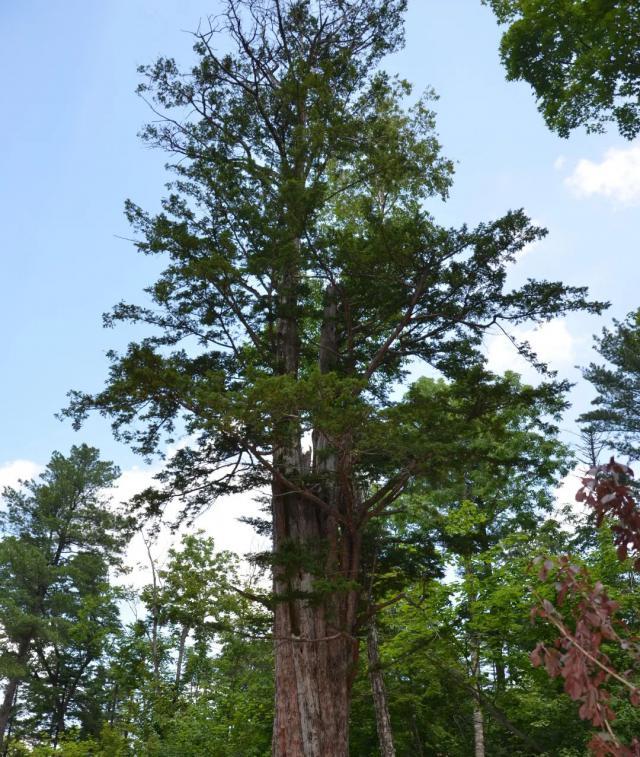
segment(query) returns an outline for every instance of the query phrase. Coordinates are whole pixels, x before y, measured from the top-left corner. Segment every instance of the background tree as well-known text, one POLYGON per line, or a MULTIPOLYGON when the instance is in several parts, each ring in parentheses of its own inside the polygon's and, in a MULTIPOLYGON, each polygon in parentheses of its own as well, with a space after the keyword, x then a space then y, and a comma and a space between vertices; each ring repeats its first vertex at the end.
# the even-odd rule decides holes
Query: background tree
MULTIPOLYGON (((364 535, 363 544, 363 573, 362 584, 365 588, 366 598, 361 624, 366 635, 366 653, 361 656, 365 658, 372 698, 381 757, 396 757, 393 728, 384 678, 385 674, 381 658, 377 615, 385 608, 404 598, 406 589, 417 582, 425 586, 432 579, 443 575, 441 557, 435 547, 432 533, 424 523, 394 517, 385 521, 375 520, 370 523, 364 535)), ((399 502, 401 511, 405 510, 399 502)))
POLYGON ((104 658, 109 640, 120 630, 120 617, 118 601, 122 593, 110 586, 105 563, 94 555, 80 554, 69 567, 69 580, 59 587, 47 618, 46 634, 33 640, 34 657, 29 665, 29 674, 24 693, 28 713, 21 725, 22 732, 28 735, 46 734, 55 750, 70 718, 78 724, 80 737, 99 735, 104 721, 101 715, 96 713, 92 694, 96 694, 93 678, 99 674, 97 664, 104 658))
MULTIPOLYGON (((230 624, 232 611, 238 610, 237 596, 233 587, 239 583, 235 556, 228 552, 215 552, 213 539, 201 531, 196 534, 187 534, 182 537, 180 549, 170 548, 166 567, 158 571, 161 587, 158 599, 161 625, 171 625, 177 644, 175 671, 175 691, 179 692, 189 635, 193 633, 196 641, 205 644, 210 641, 221 631, 230 624)), ((150 592, 147 588, 143 596, 150 592)))
POLYGON ((118 748, 118 754, 193 757, 206 754, 259 756, 269 752, 273 717, 273 660, 270 615, 257 611, 246 595, 254 595, 256 588, 237 575, 237 557, 227 552, 214 553, 213 540, 198 533, 185 535, 168 554, 168 561, 157 569, 156 589, 151 584, 136 592, 132 590, 129 598, 137 619, 108 639, 108 653, 97 667, 86 697, 94 707, 93 720, 99 726, 91 730, 85 728, 68 733, 58 745, 64 750, 81 749, 106 751, 118 748), (183 633, 185 624, 190 630, 186 639, 183 633), (158 622, 155 636, 152 631, 157 616, 158 622))
MULTIPOLYGON (((513 702, 519 687, 514 684, 520 671, 529 667, 526 642, 534 643, 534 634, 523 635, 522 620, 527 614, 526 564, 537 553, 528 551, 554 502, 553 485, 568 467, 568 450, 557 441, 557 430, 549 420, 563 405, 553 394, 517 398, 509 392, 524 390, 514 374, 493 378, 494 393, 476 393, 472 402, 463 398, 474 396, 466 387, 423 379, 411 390, 439 398, 440 422, 453 427, 452 450, 463 447, 468 454, 451 459, 443 479, 425 479, 399 501, 392 521, 403 528, 423 532, 422 543, 439 542, 449 577, 439 593, 432 582, 425 586, 404 575, 404 593, 410 602, 396 625, 391 609, 382 626, 400 633, 402 621, 412 617, 400 657, 414 645, 418 660, 426 650, 425 667, 432 677, 431 684, 420 678, 426 697, 436 681, 453 677, 460 696, 455 720, 463 730, 464 740, 442 735, 447 754, 483 754, 485 742, 489 754, 501 753, 503 743, 516 753, 532 749, 531 722, 515 714, 508 702, 513 702), (429 599, 429 592, 448 604, 434 605, 429 599)), ((437 731, 425 724, 435 716, 432 709, 425 710, 424 697, 407 691, 407 698, 418 696, 411 706, 415 722, 410 725, 395 701, 398 691, 392 665, 384 668, 393 685, 390 708, 399 720, 403 750, 438 749, 437 731), (403 740, 413 731, 410 741, 403 740)), ((436 438, 444 445, 447 437, 439 427, 436 438)), ((433 706, 440 711, 444 703, 436 700, 433 706)), ((384 646, 388 650, 395 643, 389 640, 384 646)), ((399 663, 406 676, 405 662, 399 663)), ((396 558, 396 570, 403 564, 396 558)))
POLYGON ((640 133, 640 66, 637 53, 637 41, 640 35, 640 14, 636 3, 616 0, 482 0, 492 7, 500 22, 509 25, 501 40, 501 56, 510 80, 526 80, 533 88, 547 125, 561 136, 567 137, 572 129, 583 126, 589 131, 603 132, 606 123, 615 122, 621 135, 630 140, 640 133))
POLYGON ((195 644, 188 657, 184 675, 185 694, 182 705, 165 740, 162 754, 191 757, 214 753, 223 757, 267 757, 271 752, 271 739, 274 715, 273 656, 273 642, 270 631, 271 619, 269 615, 250 612, 245 607, 240 618, 218 638, 218 651, 209 650, 207 655, 201 644, 195 644))
POLYGON ((109 568, 117 566, 128 537, 129 520, 117 514, 110 507, 106 490, 113 485, 119 471, 112 463, 100 460, 98 450, 85 445, 73 446, 67 458, 56 451, 39 480, 23 482, 20 489, 6 488, 3 495, 4 507, 0 514, 0 623, 5 641, 1 662, 5 680, 4 697, 0 711, 0 745, 15 702, 18 685, 29 674, 35 673, 34 655, 46 669, 51 661, 49 655, 79 654, 86 661, 70 673, 70 659, 63 661, 60 655, 53 665, 59 673, 61 664, 71 677, 68 688, 53 695, 65 697, 56 729, 61 726, 66 711, 88 664, 97 654, 95 646, 104 635, 103 612, 113 621, 113 601, 108 597, 101 597, 109 568))
POLYGON ((519 211, 471 230, 439 227, 425 207, 430 197, 447 194, 452 165, 441 157, 426 99, 404 108, 411 86, 376 70, 382 56, 401 46, 404 0, 225 0, 223 14, 196 35, 197 63, 185 74, 168 58, 146 68, 143 88, 163 116, 145 131, 147 140, 174 155, 177 178, 160 214, 154 217, 129 202, 128 215, 140 235, 139 250, 168 257, 166 271, 149 290, 153 307, 119 304, 106 322, 127 321, 146 324, 153 332, 114 359, 106 389, 94 395, 75 393, 69 412, 79 422, 93 408, 113 418, 115 433, 150 455, 177 429, 196 441, 176 453, 160 478, 165 487, 140 498, 155 513, 173 496, 181 497, 186 515, 224 494, 269 485, 272 491, 276 709, 273 752, 278 755, 347 755, 350 690, 358 649, 362 531, 372 518, 382 517, 410 482, 449 463, 435 445, 431 426, 445 433, 435 401, 411 392, 402 403, 390 399, 389 388, 403 377, 410 360, 424 360, 449 377, 459 376, 482 363, 481 342, 486 329, 498 323, 541 322, 578 308, 599 313, 603 305, 587 302, 585 289, 530 280, 518 290, 505 291, 506 270, 519 250, 543 234, 519 211), (233 51, 217 53, 218 31, 233 51), (312 454, 302 452, 309 431, 312 454))
POLYGON ((622 321, 614 320, 612 329, 604 328, 601 335, 596 341, 596 349, 606 362, 603 366, 593 363, 583 372, 586 379, 592 383, 597 393, 594 403, 595 409, 583 415, 582 420, 591 425, 608 439, 619 452, 634 460, 640 458, 640 416, 637 399, 640 393, 640 318, 640 311, 631 313, 622 321))
MULTIPOLYGON (((170 697, 170 673, 167 669, 166 682, 164 688, 156 677, 155 669, 158 662, 158 649, 154 649, 147 633, 148 617, 124 627, 114 639, 102 674, 104 683, 101 709, 104 721, 109 727, 110 732, 121 736, 125 746, 127 755, 137 750, 143 752, 150 740, 157 739, 157 734, 165 732, 165 723, 170 722, 175 706, 170 697), (160 707, 163 701, 169 702, 172 706, 160 707), (161 699, 164 691, 165 699, 161 699)), ((161 639, 161 663, 165 658, 164 639, 161 639)), ((164 672, 164 666, 158 666, 159 672, 164 672)))

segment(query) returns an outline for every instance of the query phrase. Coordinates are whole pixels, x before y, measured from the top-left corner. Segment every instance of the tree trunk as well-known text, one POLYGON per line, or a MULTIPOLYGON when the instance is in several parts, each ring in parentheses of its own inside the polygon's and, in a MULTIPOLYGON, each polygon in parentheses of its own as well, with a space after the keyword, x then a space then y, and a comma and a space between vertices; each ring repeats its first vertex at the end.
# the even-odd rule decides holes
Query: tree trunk
POLYGON ((114 683, 112 696, 109 709, 109 717, 108 721, 110 727, 113 727, 115 720, 118 702, 118 698, 119 688, 117 683, 114 683))
POLYGON ((299 600, 288 604, 279 603, 276 610, 276 709, 274 726, 273 757, 348 757, 348 724, 350 705, 351 679, 356 657, 352 640, 327 623, 323 608, 306 607, 299 600), (292 614, 297 615, 298 627, 292 630, 292 614))
POLYGON ((504 657, 502 647, 497 650, 495 665, 495 676, 496 692, 500 693, 504 692, 506 685, 506 666, 504 662, 504 657))
POLYGON ((474 741, 475 749, 474 753, 475 757, 485 757, 484 734, 484 721, 482 709, 479 703, 474 699, 473 721, 474 731, 474 741))
MULTIPOLYGON (((484 717, 481 702, 481 665, 480 640, 476 634, 472 632, 469 639, 471 650, 470 658, 471 666, 471 676, 476 694, 473 698, 474 757, 485 757, 484 732, 484 717)), ((466 577, 471 577, 474 573, 471 553, 466 556, 465 573, 466 577)), ((478 598, 476 594, 468 593, 470 620, 473 620, 475 602, 478 598)), ((485 549, 488 547, 486 529, 482 530, 482 544, 485 549)), ((467 496, 471 497, 471 491, 467 490, 467 496)))
POLYGON ((10 710, 6 728, 6 732, 3 740, 0 734, 0 752, 3 757, 7 757, 14 721, 16 714, 16 707, 19 688, 19 684, 15 686, 14 694, 10 710))
POLYGON ((64 731, 64 721, 59 714, 54 716, 55 718, 53 726, 52 745, 54 751, 57 747, 60 734, 64 731))
MULTIPOLYGON (((479 695, 479 696, 473 698, 473 718, 474 740, 474 757, 485 757, 484 732, 484 717, 479 695)), ((474 646, 472 653, 472 673, 475 680, 474 684, 478 693, 480 694, 480 659, 479 646, 477 640, 473 640, 474 646)))
MULTIPOLYGON (((276 705, 273 740, 273 757, 348 757, 348 724, 352 678, 357 657, 358 641, 353 637, 355 601, 350 592, 343 592, 341 596, 332 595, 324 601, 315 601, 313 596, 317 574, 301 567, 287 571, 283 565, 277 565, 275 572, 275 659, 276 705)), ((280 493, 274 486, 274 531, 276 554, 283 548, 306 544, 311 549, 317 545, 318 539, 327 540, 327 518, 320 517, 314 506, 300 501, 297 495, 280 493)))
MULTIPOLYGON (((3 748, 4 737, 11 715, 14 705, 18 687, 22 677, 20 676, 12 676, 8 681, 5 687, 2 705, 0 705, 0 748, 3 748)), ((27 662, 31 640, 25 639, 19 643, 16 659, 17 664, 21 666, 27 662)))
MULTIPOLYGON (((320 481, 317 502, 284 483, 283 478, 302 484, 311 471, 309 458, 302 453, 300 435, 290 431, 289 443, 274 448, 275 473, 272 484, 275 618, 274 627, 275 655, 275 715, 272 748, 274 757, 348 757, 348 728, 351 688, 359 645, 354 636, 358 593, 354 586, 331 588, 330 582, 342 579, 355 582, 360 560, 360 536, 339 527, 334 511, 338 511, 340 495, 336 482, 336 458, 322 432, 313 434, 313 456, 314 474, 320 481)), ((293 285, 290 279, 280 302, 280 316, 277 326, 277 358, 281 373, 297 376, 298 347, 297 325, 293 316, 293 285)), ((335 361, 335 292, 328 289, 319 359, 321 372, 327 372, 335 361)))
POLYGON ((175 686, 175 695, 178 696, 181 679, 186 640, 190 629, 186 625, 182 627, 179 643, 178 656, 176 665, 175 686))
POLYGON ((51 735, 52 741, 52 746, 54 750, 57 748, 60 737, 65 731, 65 718, 68 701, 67 694, 63 693, 62 699, 57 702, 52 717, 51 735))
POLYGON ((378 634, 374 619, 372 618, 369 624, 367 642, 369 669, 369 675, 373 698, 381 757, 395 757, 396 754, 394 744, 387 698, 383 675, 380 662, 378 634))
POLYGON ((153 600, 151 608, 152 621, 151 634, 151 643, 153 674, 154 690, 157 695, 159 685, 159 670, 160 666, 158 637, 159 625, 158 584, 158 579, 154 560, 152 556, 150 543, 146 538, 140 529, 141 537, 145 546, 152 574, 152 594, 153 600))
POLYGON ((0 748, 3 748, 4 737, 11 715, 14 704, 15 696, 21 679, 17 677, 11 677, 8 681, 5 687, 3 701, 0 707, 0 748))
POLYGON ((416 714, 415 707, 412 706, 412 712, 411 719, 413 740, 416 748, 416 754, 420 757, 425 757, 425 755, 419 728, 416 714))

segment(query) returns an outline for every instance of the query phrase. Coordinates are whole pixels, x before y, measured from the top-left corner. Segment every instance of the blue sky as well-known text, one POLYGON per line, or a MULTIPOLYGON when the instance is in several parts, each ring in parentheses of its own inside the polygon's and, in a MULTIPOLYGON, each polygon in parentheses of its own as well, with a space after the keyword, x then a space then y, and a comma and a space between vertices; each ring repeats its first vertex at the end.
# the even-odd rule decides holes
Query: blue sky
MULTIPOLYGON (((137 255, 125 237, 130 234, 121 210, 128 196, 147 209, 157 208, 165 179, 163 154, 147 149, 135 135, 151 114, 134 92, 139 79, 135 68, 165 53, 188 63, 192 41, 186 30, 196 29, 199 19, 215 11, 217 0, 105 0, 32 0, 0 4, 0 63, 4 116, 0 121, 3 160, 0 186, 2 363, 0 402, 0 483, 30 473, 56 449, 65 452, 71 444, 86 441, 97 446, 138 481, 143 463, 112 438, 107 423, 94 417, 79 434, 54 418, 70 388, 99 389, 106 370, 105 350, 125 346, 132 332, 102 329, 101 314, 122 298, 135 301, 141 289, 154 280, 154 262, 137 255)), ((417 91, 433 86, 441 98, 435 106, 443 152, 458 163, 450 201, 436 211, 439 222, 449 224, 493 219, 511 208, 524 207, 535 221, 549 228, 549 238, 527 251, 512 273, 513 283, 530 276, 589 285, 595 298, 613 301, 605 318, 574 316, 531 335, 534 345, 564 377, 580 378, 574 367, 592 360, 591 335, 611 320, 637 307, 637 216, 640 203, 640 147, 611 134, 597 136, 577 134, 564 141, 546 130, 528 86, 506 82, 498 57, 499 30, 491 13, 479 0, 409 0, 406 50, 387 61, 386 68, 412 81, 417 91)), ((494 337, 487 344, 493 367, 499 370, 518 365, 504 338, 494 337)), ((591 395, 587 386, 574 390, 575 413, 586 409, 591 395)))

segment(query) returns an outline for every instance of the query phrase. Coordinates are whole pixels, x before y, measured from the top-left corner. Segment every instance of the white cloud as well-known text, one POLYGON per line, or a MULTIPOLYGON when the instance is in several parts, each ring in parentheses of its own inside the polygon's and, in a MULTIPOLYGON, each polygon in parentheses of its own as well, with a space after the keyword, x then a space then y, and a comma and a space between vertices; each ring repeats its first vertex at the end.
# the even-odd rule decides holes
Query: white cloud
MULTIPOLYGON (((532 329, 514 329, 511 334, 518 342, 527 341, 540 360, 549 364, 551 369, 557 369, 571 365, 575 355, 575 339, 569 331, 564 321, 554 320, 532 329)), ((490 336, 487 342, 487 354, 488 368, 497 373, 501 373, 507 370, 513 370, 525 376, 532 377, 536 372, 525 359, 518 354, 516 348, 509 338, 501 332, 490 336)))
MULTIPOLYGON (((542 245, 544 241, 544 237, 541 239, 536 239, 533 241, 526 244, 515 256, 516 261, 520 261, 542 245)), ((532 225, 545 228, 545 224, 537 218, 532 218, 531 221, 532 225)))
POLYGON ((563 515, 567 515, 562 511, 568 506, 570 514, 569 518, 578 518, 578 521, 584 521, 590 511, 590 507, 581 502, 577 502, 575 498, 576 494, 581 486, 581 479, 585 476, 586 466, 581 463, 572 469, 558 484, 555 491, 555 495, 556 505, 554 515, 560 521, 565 531, 574 532, 576 524, 570 520, 563 520, 563 515))
POLYGON ((19 459, 0 464, 0 493, 6 487, 18 487, 19 481, 32 479, 42 472, 44 466, 29 460, 19 459))
POLYGON ((599 162, 583 159, 579 161, 571 175, 564 179, 565 183, 576 195, 584 197, 598 195, 606 197, 621 205, 628 206, 640 205, 640 144, 636 144, 624 149, 612 148, 605 152, 603 159, 599 162))
POLYGON ((560 507, 567 505, 571 505, 571 507, 581 510, 583 506, 575 501, 575 496, 581 485, 581 480, 585 473, 585 465, 579 464, 572 469, 559 483, 555 491, 555 496, 557 503, 560 507))
POLYGON ((566 162, 566 157, 563 155, 559 155, 556 159, 553 164, 554 169, 559 171, 560 170, 565 166, 566 162))
MULTIPOLYGON (((269 540, 258 536, 252 527, 236 520, 241 516, 258 517, 262 515, 259 504, 254 501, 253 493, 245 493, 221 498, 205 513, 196 519, 192 526, 184 526, 175 534, 168 528, 163 528, 152 546, 152 554, 160 568, 164 562, 169 548, 178 544, 182 533, 201 529, 214 538, 216 551, 229 550, 242 556, 248 553, 269 549, 269 540)), ((134 467, 124 470, 110 494, 114 503, 124 502, 154 483, 153 476, 160 470, 160 466, 134 467)), ((132 571, 119 579, 119 583, 133 585, 139 588, 150 581, 150 573, 145 545, 140 535, 135 535, 128 547, 124 561, 132 571)), ((20 480, 32 479, 42 472, 43 466, 33 461, 20 459, 0 464, 0 493, 5 486, 17 487, 20 480)), ((248 564, 243 563, 243 570, 248 570, 248 564)))
MULTIPOLYGON (((172 533, 168 527, 164 527, 153 541, 151 551, 156 567, 163 567, 169 549, 179 544, 182 534, 200 529, 204 530, 207 536, 213 537, 216 551, 230 550, 242 557, 248 553, 262 551, 270 548, 268 539, 258 536, 250 525, 237 521, 241 517, 261 517, 260 504, 254 501, 254 493, 249 492, 220 498, 213 504, 209 510, 197 518, 191 526, 183 525, 176 533, 172 533)), ((114 502, 124 502, 154 483, 154 475, 160 470, 160 466, 151 466, 144 468, 135 466, 129 469, 124 470, 112 494, 114 502)), ((141 535, 137 533, 129 544, 126 555, 125 562, 132 571, 124 578, 123 583, 140 587, 150 582, 151 576, 146 547, 141 535)), ((179 507, 178 503, 170 510, 177 515, 179 507)), ((243 562, 243 570, 248 570, 248 564, 243 562)), ((169 513, 167 519, 172 517, 169 513)))
POLYGON ((119 503, 127 501, 140 492, 154 483, 153 476, 158 472, 159 468, 155 466, 153 467, 140 468, 139 466, 134 466, 123 471, 115 486, 112 490, 112 496, 114 501, 119 503))

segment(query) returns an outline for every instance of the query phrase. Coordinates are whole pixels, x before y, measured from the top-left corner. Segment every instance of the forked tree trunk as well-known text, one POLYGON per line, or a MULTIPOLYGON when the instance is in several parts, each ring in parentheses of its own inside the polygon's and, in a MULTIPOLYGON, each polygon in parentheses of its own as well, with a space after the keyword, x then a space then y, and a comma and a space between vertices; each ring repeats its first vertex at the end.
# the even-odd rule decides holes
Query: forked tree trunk
MULTIPOLYGON (((9 678, 5 687, 2 704, 0 706, 0 749, 3 749, 5 734, 12 712, 15 702, 18 687, 22 679, 19 675, 9 678)), ((30 639, 24 639, 19 645, 16 658, 16 661, 19 666, 25 665, 29 656, 30 639)))
MULTIPOLYGON (((330 508, 339 508, 341 495, 336 480, 337 461, 322 433, 315 433, 313 440, 313 473, 323 481, 318 488, 318 502, 290 489, 276 473, 272 485, 275 616, 275 714, 272 749, 274 757, 348 757, 348 727, 352 681, 358 652, 358 643, 354 636, 358 592, 352 587, 328 588, 325 583, 341 579, 356 580, 360 557, 359 536, 340 528, 330 508), (319 588, 318 581, 326 582, 319 588)), ((303 479, 310 471, 310 459, 303 454, 299 434, 288 447, 274 450, 275 469, 289 479, 303 479)), ((278 359, 283 373, 297 374, 297 325, 293 317, 284 316, 278 320, 278 359)), ((327 372, 335 362, 335 291, 329 290, 327 296, 319 359, 321 372, 327 372)), ((292 314, 291 301, 281 301, 282 312, 292 314)))
POLYGON ((367 639, 369 674, 373 698, 380 752, 382 757, 396 757, 386 690, 380 661, 378 633, 373 617, 369 624, 367 639))

